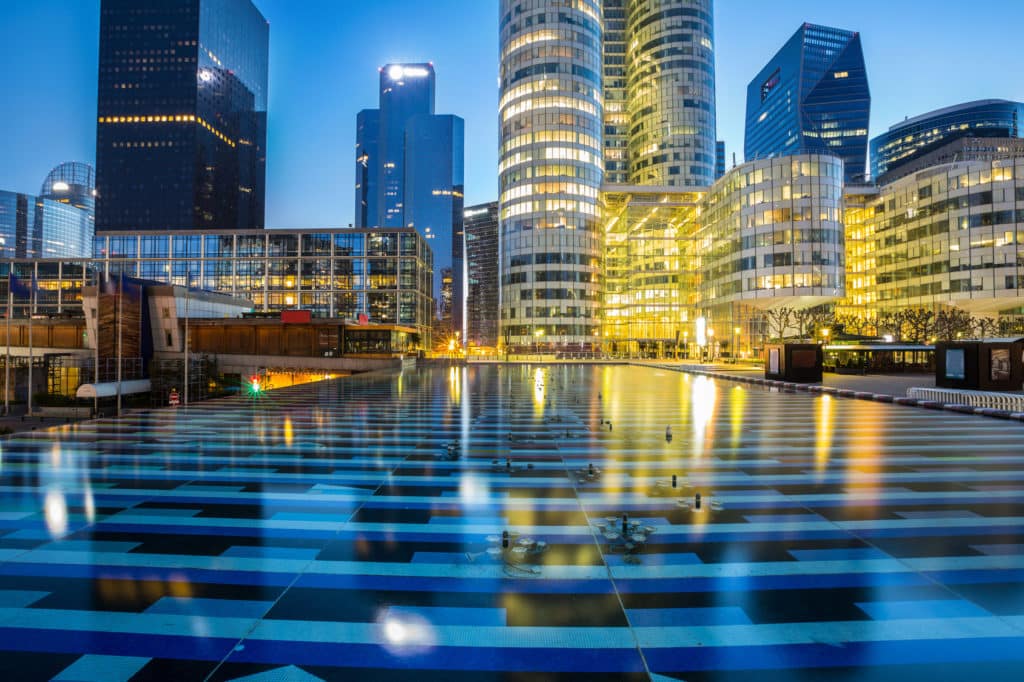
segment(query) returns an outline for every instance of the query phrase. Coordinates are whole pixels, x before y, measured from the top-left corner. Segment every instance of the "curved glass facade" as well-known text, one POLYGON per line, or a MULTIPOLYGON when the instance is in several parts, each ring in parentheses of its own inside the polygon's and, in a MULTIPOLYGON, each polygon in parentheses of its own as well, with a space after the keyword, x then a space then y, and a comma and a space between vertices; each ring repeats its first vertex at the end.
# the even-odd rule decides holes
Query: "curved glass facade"
POLYGON ((65 162, 51 170, 45 179, 39 193, 40 198, 54 200, 87 211, 92 219, 95 212, 95 171, 89 164, 78 162, 65 162))
POLYGON ((711 188, 701 203, 701 223, 695 236, 695 245, 700 261, 702 306, 735 303, 742 303, 759 308, 787 307, 804 308, 834 301, 845 294, 845 247, 842 209, 843 163, 836 157, 820 155, 798 155, 749 162, 731 170, 711 188))
POLYGON ((715 90, 712 0, 690 0, 668 3, 658 0, 628 0, 626 4, 627 84, 629 123, 628 147, 631 184, 698 187, 706 187, 715 180, 715 90))
POLYGON ((871 173, 873 178, 884 183, 902 166, 950 141, 965 137, 1020 137, 1024 122, 1024 103, 1004 100, 991 99, 970 102, 937 110, 903 121, 892 126, 884 133, 872 139, 870 143, 871 173))
POLYGON ((597 342, 602 240, 598 227, 598 196, 603 177, 602 23, 600 3, 596 0, 500 0, 500 73, 499 252, 501 279, 501 333, 505 344, 517 347, 563 347, 597 342))

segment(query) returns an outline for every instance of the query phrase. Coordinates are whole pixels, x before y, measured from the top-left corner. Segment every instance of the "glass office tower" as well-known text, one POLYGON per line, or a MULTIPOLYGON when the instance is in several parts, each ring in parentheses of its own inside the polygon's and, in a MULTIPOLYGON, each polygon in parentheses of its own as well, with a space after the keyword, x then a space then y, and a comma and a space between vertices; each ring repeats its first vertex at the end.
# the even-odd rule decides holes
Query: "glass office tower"
POLYGON ((715 180, 716 131, 712 1, 708 0, 690 0, 668 3, 658 0, 627 0, 626 5, 627 81, 627 107, 629 114, 629 184, 692 187, 706 187, 715 180))
POLYGON ((256 229, 264 227, 267 87, 269 25, 250 0, 101 0, 97 146, 97 230, 256 229))
MULTIPOLYGON (((461 273, 462 267, 454 262, 456 254, 455 239, 461 239, 463 199, 464 122, 458 116, 434 114, 435 72, 431 63, 386 64, 380 70, 379 108, 363 110, 357 116, 356 152, 355 214, 357 227, 413 227, 430 243, 438 270, 435 274, 434 298, 441 301, 441 268, 449 268, 461 273)), ((456 281, 452 286, 461 290, 463 283, 456 281)), ((462 310, 452 310, 452 315, 461 316, 462 310)))
MULTIPOLYGON (((462 235, 464 190, 464 122, 460 117, 449 115, 422 115, 411 118, 405 126, 404 180, 401 184, 404 188, 404 226, 415 228, 428 242, 440 269, 450 268, 455 279, 453 283, 452 305, 448 313, 453 324, 458 320, 457 328, 461 329, 462 264, 461 259, 461 248, 455 248, 462 235)), ((442 317, 447 317, 440 305, 442 299, 442 277, 435 277, 434 297, 442 317)))
POLYGON ((746 161, 804 153, 829 154, 843 158, 846 182, 863 182, 865 178, 870 95, 859 33, 805 23, 748 85, 744 150, 746 161))
POLYGON ((39 197, 67 204, 86 211, 93 219, 95 211, 95 171, 91 165, 79 162, 65 162, 51 170, 44 180, 39 193, 39 197))
POLYGON ((894 176, 899 168, 951 141, 965 137, 986 138, 1019 138, 1024 127, 1024 103, 998 99, 988 99, 969 102, 947 107, 916 116, 893 125, 885 132, 871 140, 871 172, 874 179, 882 183, 894 176))
POLYGON ((79 258, 92 256, 93 225, 92 215, 89 211, 61 201, 19 193, 0 191, 0 258, 57 258, 66 257, 79 258))
POLYGON ((578 0, 568 3, 545 0, 501 0, 499 13, 501 58, 499 114, 500 134, 499 170, 501 309, 503 343, 516 347, 549 348, 593 346, 598 340, 600 275, 603 240, 599 227, 598 193, 603 179, 602 31, 601 6, 597 0, 578 0))
POLYGON ((495 347, 498 343, 499 279, 498 268, 498 202, 493 202, 467 207, 464 212, 466 280, 465 327, 463 334, 467 344, 490 347, 495 347))
POLYGON ((380 111, 376 109, 360 111, 357 115, 355 186, 356 191, 355 202, 355 227, 367 227, 381 225, 377 211, 377 197, 378 175, 380 169, 379 150, 380 111))

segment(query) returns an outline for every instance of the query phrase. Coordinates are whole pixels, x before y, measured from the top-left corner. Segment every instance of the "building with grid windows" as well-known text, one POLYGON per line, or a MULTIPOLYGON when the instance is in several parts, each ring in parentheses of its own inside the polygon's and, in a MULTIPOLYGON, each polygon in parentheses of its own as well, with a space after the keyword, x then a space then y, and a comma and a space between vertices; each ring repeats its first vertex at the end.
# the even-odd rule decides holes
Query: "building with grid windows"
POLYGON ((264 225, 267 87, 269 25, 250 0, 103 0, 101 4, 96 161, 96 225, 98 230, 262 229, 264 225))
POLYGON ((92 215, 86 210, 52 199, 14 192, 0 191, 0 258, 78 258, 91 256, 93 233, 92 215))
MULTIPOLYGON (((144 232, 131 234, 101 233, 95 237, 95 259, 87 261, 105 275, 127 275, 151 281, 222 293, 252 301, 255 311, 271 312, 289 309, 310 310, 315 317, 361 320, 378 324, 397 324, 416 328, 426 348, 429 338, 434 305, 431 293, 433 264, 429 244, 411 228, 373 229, 213 231, 198 233, 191 231, 144 232)), ((58 272, 39 275, 40 287, 49 291, 48 279, 63 279, 58 272)), ((61 306, 60 291, 53 291, 41 304, 61 306)), ((74 297, 74 288, 62 293, 74 297)))
MULTIPOLYGON (((918 161, 957 140, 971 139, 983 141, 989 138, 1021 138, 1024 130, 1024 103, 997 99, 988 99, 969 102, 940 109, 913 117, 893 125, 884 133, 872 139, 870 143, 871 173, 876 182, 882 185, 923 168, 918 161)), ((965 145, 970 148, 970 143, 962 143, 955 151, 962 151, 965 145)), ((937 165, 933 158, 928 165, 937 165)))
POLYGON ((846 182, 864 182, 866 167, 870 95, 859 33, 805 23, 754 78, 747 88, 744 152, 747 161, 778 156, 808 153, 835 155, 844 160, 846 182))

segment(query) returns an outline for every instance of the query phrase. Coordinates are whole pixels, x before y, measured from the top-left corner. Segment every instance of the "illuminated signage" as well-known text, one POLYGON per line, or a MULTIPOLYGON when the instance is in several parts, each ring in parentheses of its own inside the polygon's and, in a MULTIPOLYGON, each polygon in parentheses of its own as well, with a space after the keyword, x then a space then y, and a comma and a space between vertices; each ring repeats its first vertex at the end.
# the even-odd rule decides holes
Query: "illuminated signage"
POLYGON ((488 209, 484 208, 482 209, 473 209, 464 211, 464 217, 472 217, 488 213, 488 209))
POLYGON ((388 75, 391 80, 398 81, 404 78, 420 78, 428 76, 430 72, 425 68, 413 66, 393 65, 388 68, 388 75))
POLYGON ((780 82, 780 69, 776 69, 770 77, 762 84, 760 90, 761 100, 763 103, 770 93, 780 82))

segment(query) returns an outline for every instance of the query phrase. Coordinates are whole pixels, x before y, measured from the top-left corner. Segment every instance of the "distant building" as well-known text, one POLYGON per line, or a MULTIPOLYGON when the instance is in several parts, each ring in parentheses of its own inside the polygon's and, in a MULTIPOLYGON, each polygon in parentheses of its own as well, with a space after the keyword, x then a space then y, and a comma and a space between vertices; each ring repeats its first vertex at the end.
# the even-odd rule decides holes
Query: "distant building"
POLYGON ((463 332, 467 345, 471 343, 478 346, 497 346, 499 339, 498 328, 499 295, 498 254, 498 201, 467 207, 464 212, 465 248, 465 321, 463 332))
POLYGON ((98 230, 259 229, 264 228, 267 86, 269 25, 250 0, 101 0, 98 100, 96 225, 98 230))
POLYGON ((870 95, 859 33, 804 23, 748 85, 744 153, 747 161, 797 154, 828 154, 843 159, 846 182, 864 182, 866 167, 870 95))
MULTIPOLYGON (((1020 138, 1024 129, 1024 103, 998 99, 989 99, 969 102, 943 108, 914 117, 893 125, 884 133, 873 138, 870 143, 872 179, 882 184, 899 178, 914 171, 906 169, 906 165, 952 141, 963 138, 1020 138)), ((915 163, 915 168, 923 167, 915 163)))
POLYGON ((87 212, 93 220, 95 213, 95 171, 92 166, 79 162, 65 162, 51 170, 43 182, 39 194, 39 198, 48 199, 70 205, 87 212))
POLYGON ((720 178, 725 174, 726 166, 726 149, 724 141, 716 141, 715 180, 720 178))
POLYGON ((78 168, 72 169, 66 164, 53 170, 43 183, 41 196, 4 191, 0 191, 0 258, 83 258, 91 256, 94 230, 93 215, 89 208, 91 196, 91 168, 83 164, 74 164, 78 168), (67 175, 62 176, 59 169, 64 169, 67 175))
MULTIPOLYGON (((464 124, 461 118, 451 115, 434 115, 435 73, 431 63, 412 64, 388 64, 380 69, 379 108, 360 111, 357 117, 356 149, 355 218, 357 227, 413 227, 431 244, 438 270, 435 274, 434 297, 439 304, 442 299, 440 269, 455 268, 456 241, 461 239, 464 186, 464 124)), ((461 315, 461 311, 453 310, 452 315, 461 315)))

